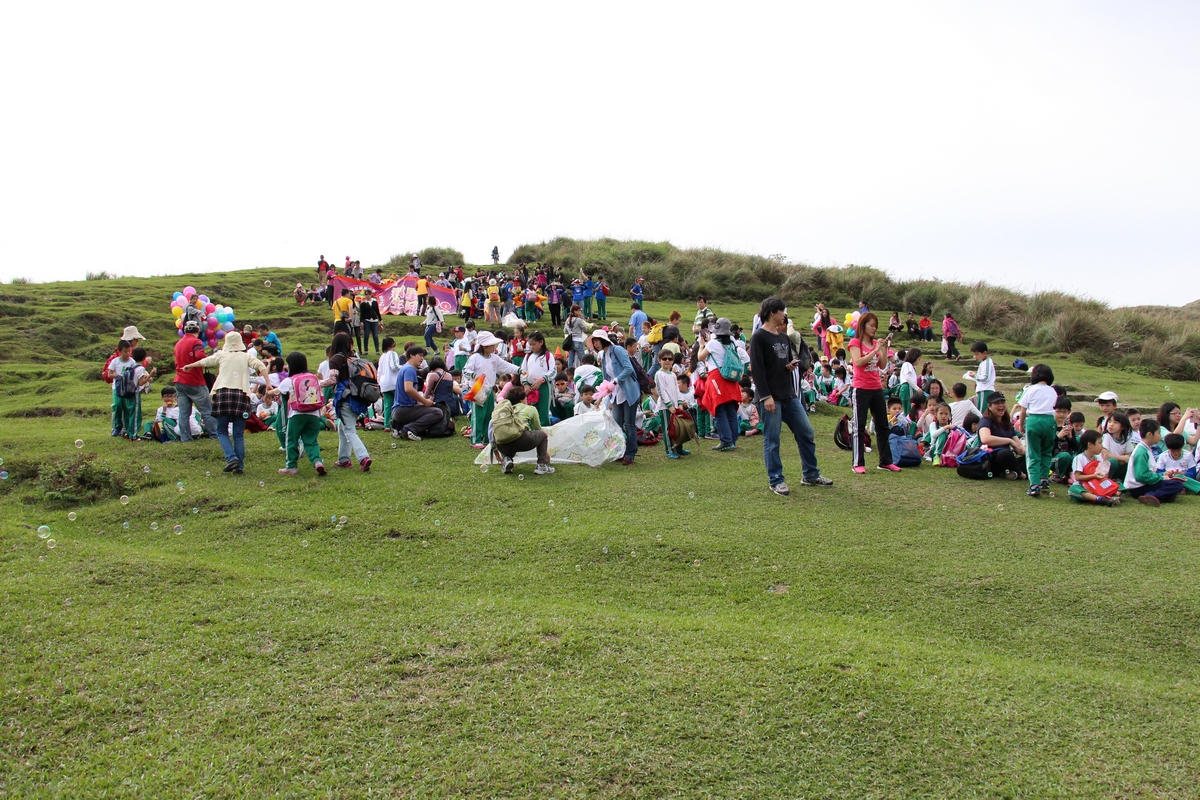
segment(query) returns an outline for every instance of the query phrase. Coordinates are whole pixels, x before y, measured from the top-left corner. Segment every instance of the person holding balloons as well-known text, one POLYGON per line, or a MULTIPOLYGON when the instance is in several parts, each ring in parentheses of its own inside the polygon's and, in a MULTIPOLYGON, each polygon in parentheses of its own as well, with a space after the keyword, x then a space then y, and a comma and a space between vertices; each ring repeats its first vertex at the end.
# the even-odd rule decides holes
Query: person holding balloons
POLYGON ((268 367, 260 360, 247 354, 240 334, 232 332, 224 336, 223 349, 202 359, 188 364, 182 368, 187 371, 217 365, 218 374, 212 390, 213 407, 212 411, 216 426, 216 434, 226 460, 224 471, 239 474, 243 473, 245 456, 244 430, 251 411, 250 388, 249 379, 252 371, 268 381, 268 367))

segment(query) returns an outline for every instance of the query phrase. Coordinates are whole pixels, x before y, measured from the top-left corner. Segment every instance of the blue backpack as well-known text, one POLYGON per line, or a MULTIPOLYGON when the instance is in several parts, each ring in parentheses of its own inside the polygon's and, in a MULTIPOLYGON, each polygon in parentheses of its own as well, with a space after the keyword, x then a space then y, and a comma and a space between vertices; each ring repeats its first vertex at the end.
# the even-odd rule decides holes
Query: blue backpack
POLYGON ((913 437, 893 434, 888 437, 894 465, 901 467, 916 467, 921 465, 922 457, 919 444, 913 437))
POLYGON ((745 367, 739 355, 736 343, 731 340, 730 344, 725 346, 725 352, 719 371, 722 377, 735 383, 740 381, 745 372, 745 367))

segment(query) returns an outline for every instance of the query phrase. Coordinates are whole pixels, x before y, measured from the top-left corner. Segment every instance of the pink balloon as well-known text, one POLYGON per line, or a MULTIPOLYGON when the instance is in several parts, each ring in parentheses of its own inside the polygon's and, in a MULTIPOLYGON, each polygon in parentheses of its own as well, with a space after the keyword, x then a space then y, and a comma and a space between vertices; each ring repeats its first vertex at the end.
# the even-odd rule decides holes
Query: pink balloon
POLYGON ((204 311, 205 310, 206 314, 212 314, 216 311, 216 306, 211 303, 206 303, 204 311))
POLYGON ((206 324, 209 329, 214 329, 219 326, 219 322, 215 316, 209 316, 207 319, 206 324))
POLYGON ((194 287, 188 286, 184 288, 183 293, 186 297, 189 297, 195 295, 196 291, 194 287))

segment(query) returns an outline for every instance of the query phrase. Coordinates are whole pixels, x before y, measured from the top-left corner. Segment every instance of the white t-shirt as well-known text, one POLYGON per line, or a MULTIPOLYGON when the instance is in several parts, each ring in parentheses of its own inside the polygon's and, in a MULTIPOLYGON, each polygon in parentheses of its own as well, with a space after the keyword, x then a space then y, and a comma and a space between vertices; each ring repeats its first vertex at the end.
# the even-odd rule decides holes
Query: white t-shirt
MULTIPOLYGON (((725 355, 725 345, 719 341, 715 336, 707 342, 703 344, 708 353, 708 357, 705 362, 710 370, 718 370, 724 359, 725 355)), ((738 355, 743 364, 749 364, 749 355, 743 343, 739 340, 733 338, 732 342, 737 349, 738 355)))
POLYGON ((401 366, 399 356, 394 348, 383 353, 380 357, 377 374, 381 392, 395 391, 397 378, 401 366))
POLYGON ((963 399, 950 404, 952 416, 952 421, 955 426, 962 426, 967 416, 976 411, 976 407, 971 400, 963 399))
POLYGON ((575 368, 574 381, 577 388, 581 387, 586 384, 598 387, 603 380, 602 370, 594 365, 582 364, 575 368))
POLYGON ((319 365, 317 369, 317 376, 323 381, 328 379, 330 374, 329 360, 324 360, 319 365))
POLYGON ((1024 407, 1029 415, 1053 415, 1058 396, 1056 391, 1052 387, 1042 383, 1038 383, 1030 386, 1024 391, 1020 405, 1024 407))
MULTIPOLYGON (((976 392, 995 390, 996 371, 993 360, 989 357, 980 362, 975 372, 976 392)), ((1029 412, 1032 413, 1042 413, 1040 412, 1029 412)))
POLYGON ((1187 470, 1196 466, 1196 459, 1192 452, 1188 451, 1186 448, 1181 451, 1181 457, 1177 460, 1171 456, 1170 451, 1166 451, 1158 457, 1158 465, 1160 469, 1169 470, 1187 470))
POLYGON ((901 363, 899 379, 901 384, 908 384, 915 390, 919 390, 919 385, 917 379, 917 374, 913 364, 906 361, 901 363))
POLYGON ((674 406, 682 405, 682 398, 678 388, 678 377, 672 372, 659 369, 654 378, 658 393, 658 398, 654 411, 665 411, 674 406))
POLYGON ((1118 442, 1110 433, 1105 433, 1102 440, 1102 445, 1105 450, 1112 455, 1117 456, 1126 456, 1131 454, 1136 445, 1130 438, 1123 442, 1118 442))
POLYGON ((1089 456, 1085 453, 1080 453, 1073 458, 1072 467, 1072 473, 1084 473, 1089 462, 1096 461, 1098 462, 1103 460, 1102 456, 1098 454, 1094 457, 1089 456))

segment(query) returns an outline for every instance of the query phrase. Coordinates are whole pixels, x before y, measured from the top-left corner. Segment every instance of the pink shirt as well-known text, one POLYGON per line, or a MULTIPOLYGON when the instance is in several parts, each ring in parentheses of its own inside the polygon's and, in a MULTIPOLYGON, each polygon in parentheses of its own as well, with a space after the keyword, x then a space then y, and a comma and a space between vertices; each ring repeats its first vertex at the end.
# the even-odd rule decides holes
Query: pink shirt
MULTIPOLYGON (((868 365, 855 367, 851 384, 854 388, 868 390, 882 390, 882 385, 880 369, 880 360, 886 358, 886 350, 881 350, 874 362, 868 365)), ((858 337, 851 339, 847 349, 858 347, 861 355, 865 355, 872 348, 864 346, 858 337)))

